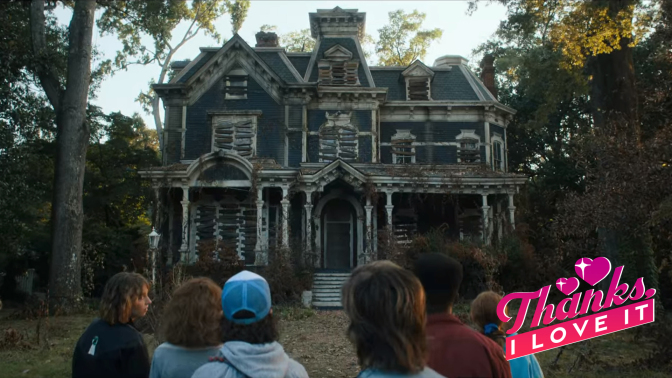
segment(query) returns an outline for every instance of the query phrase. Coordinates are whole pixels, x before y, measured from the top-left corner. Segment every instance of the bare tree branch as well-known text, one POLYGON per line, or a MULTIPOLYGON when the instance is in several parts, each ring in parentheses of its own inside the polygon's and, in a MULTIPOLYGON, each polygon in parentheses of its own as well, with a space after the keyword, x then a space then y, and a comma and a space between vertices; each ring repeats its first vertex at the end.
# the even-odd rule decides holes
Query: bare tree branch
POLYGON ((49 65, 50 60, 48 56, 46 38, 46 19, 44 14, 45 8, 45 2, 42 0, 33 0, 31 4, 30 19, 30 26, 33 50, 36 57, 36 70, 41 84, 46 94, 49 101, 56 112, 60 112, 61 101, 61 97, 63 93, 63 89, 57 75, 49 65))

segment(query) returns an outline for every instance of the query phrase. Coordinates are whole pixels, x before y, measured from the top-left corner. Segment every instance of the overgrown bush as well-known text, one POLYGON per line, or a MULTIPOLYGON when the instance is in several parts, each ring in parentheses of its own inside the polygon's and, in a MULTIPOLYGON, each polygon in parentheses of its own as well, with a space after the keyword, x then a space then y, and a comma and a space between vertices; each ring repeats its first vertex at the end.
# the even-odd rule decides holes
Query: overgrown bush
POLYGON ((300 302, 302 291, 309 290, 312 286, 314 269, 313 260, 314 256, 309 256, 299 243, 295 243, 289 248, 282 248, 272 249, 269 253, 269 264, 259 269, 258 273, 264 277, 268 282, 271 289, 273 304, 294 304, 300 302))

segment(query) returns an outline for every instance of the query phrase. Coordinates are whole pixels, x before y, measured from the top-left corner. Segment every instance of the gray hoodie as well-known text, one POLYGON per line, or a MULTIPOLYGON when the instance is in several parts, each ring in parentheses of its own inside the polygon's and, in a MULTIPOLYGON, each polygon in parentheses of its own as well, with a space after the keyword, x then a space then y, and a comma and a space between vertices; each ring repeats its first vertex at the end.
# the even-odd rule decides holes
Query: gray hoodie
POLYGON ((227 362, 218 361, 206 363, 195 371, 191 378, 308 378, 308 374, 303 366, 289 357, 278 342, 263 344, 251 344, 239 341, 232 341, 224 344, 218 352, 218 356, 224 358, 227 362))

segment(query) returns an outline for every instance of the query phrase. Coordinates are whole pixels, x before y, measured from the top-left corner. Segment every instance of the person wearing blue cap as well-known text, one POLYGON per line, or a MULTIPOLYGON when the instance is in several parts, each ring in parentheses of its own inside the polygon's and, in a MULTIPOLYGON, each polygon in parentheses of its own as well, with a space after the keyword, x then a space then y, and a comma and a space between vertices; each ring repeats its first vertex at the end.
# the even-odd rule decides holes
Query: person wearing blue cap
POLYGON ((272 314, 270 289, 266 280, 259 275, 249 271, 242 271, 229 279, 224 285, 221 298, 223 313, 221 332, 223 345, 210 361, 195 371, 191 378, 309 378, 305 368, 286 354, 282 346, 278 342, 279 336, 276 323, 272 314))

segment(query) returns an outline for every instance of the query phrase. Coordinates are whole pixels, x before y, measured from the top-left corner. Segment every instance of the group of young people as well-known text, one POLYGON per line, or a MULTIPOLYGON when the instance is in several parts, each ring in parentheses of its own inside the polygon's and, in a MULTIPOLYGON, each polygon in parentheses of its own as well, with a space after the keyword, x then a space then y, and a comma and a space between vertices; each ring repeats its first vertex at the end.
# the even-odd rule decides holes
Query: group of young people
MULTIPOLYGON (((133 322, 145 315, 151 302, 149 295, 150 285, 144 277, 135 273, 120 273, 108 280, 101 299, 100 316, 85 331, 74 349, 72 377, 188 378, 307 378, 308 374, 302 365, 288 356, 279 342, 279 332, 273 312, 269 285, 264 278, 250 271, 242 271, 228 280, 222 289, 209 278, 193 278, 177 288, 164 310, 160 331, 166 341, 157 347, 150 362, 142 335, 133 327, 133 322)), ((350 321, 346 334, 354 345, 361 370, 357 378, 409 377, 414 378, 469 377, 544 378, 538 363, 533 355, 509 361, 505 359, 505 333, 495 311, 502 297, 493 292, 482 292, 471 304, 471 319, 479 327, 480 333, 461 322, 452 312, 463 276, 463 268, 459 262, 443 254, 422 254, 415 262, 412 270, 406 270, 389 261, 378 261, 356 268, 342 288, 342 305, 350 321)))

